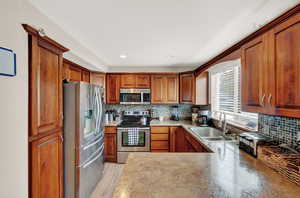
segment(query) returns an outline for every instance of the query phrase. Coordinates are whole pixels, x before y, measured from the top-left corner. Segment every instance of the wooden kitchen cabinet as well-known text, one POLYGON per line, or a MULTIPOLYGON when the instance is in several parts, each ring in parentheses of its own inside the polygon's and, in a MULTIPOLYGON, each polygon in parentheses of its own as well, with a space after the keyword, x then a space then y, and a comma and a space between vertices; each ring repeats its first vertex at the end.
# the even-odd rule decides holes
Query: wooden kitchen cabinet
POLYGON ((112 162, 117 162, 117 131, 116 127, 105 127, 104 145, 104 155, 105 161, 112 162))
POLYGON ((179 100, 179 78, 177 74, 156 74, 151 76, 151 103, 154 104, 178 104, 179 100))
POLYGON ((60 130, 59 132, 34 141, 30 143, 31 151, 31 161, 30 165, 31 173, 31 198, 51 197, 52 198, 63 198, 63 150, 62 137, 62 133, 60 130))
POLYGON ((90 77, 90 82, 93 84, 98 85, 104 88, 105 88, 105 80, 106 76, 105 73, 91 72, 90 77))
POLYGON ((203 72, 195 78, 196 83, 195 81, 195 104, 198 105, 209 105, 209 73, 207 72, 203 72))
POLYGON ((121 77, 121 83, 120 87, 123 88, 135 88, 136 86, 136 75, 134 74, 122 74, 121 77))
POLYGON ((300 118, 300 46, 300 42, 299 38, 300 34, 300 14, 298 13, 282 23, 278 25, 269 32, 270 45, 269 46, 270 67, 269 72, 264 75, 269 76, 269 92, 266 92, 266 104, 272 106, 268 113, 276 115, 300 118))
POLYGON ((144 74, 137 74, 136 77, 136 88, 150 88, 151 84, 150 77, 150 75, 144 74))
POLYGON ((48 37, 40 37, 37 30, 27 25, 22 25, 29 35, 29 84, 29 128, 28 132, 29 148, 29 197, 36 198, 44 197, 59 198, 63 198, 63 165, 62 134, 63 119, 62 108, 62 91, 63 69, 63 61, 62 54, 68 50, 53 40, 48 37))
POLYGON ((241 50, 242 56, 241 78, 242 80, 242 110, 252 112, 262 112, 260 113, 266 112, 264 108, 266 104, 267 97, 267 79, 269 74, 268 71, 268 56, 267 49, 268 45, 267 34, 260 36, 243 46, 241 50))
POLYGON ((81 77, 81 81, 85 82, 90 83, 90 72, 86 70, 82 70, 81 75, 82 73, 81 77))
POLYGON ((123 88, 150 88, 150 75, 144 74, 122 74, 121 77, 121 83, 120 87, 123 88))
POLYGON ((76 81, 80 82, 82 77, 81 73, 81 69, 76 67, 72 66, 69 65, 69 80, 72 81, 76 81))
POLYGON ((180 103, 183 104, 194 104, 195 102, 195 78, 193 73, 189 73, 185 74, 180 74, 180 103))
POLYGON ((107 104, 119 104, 120 102, 120 80, 121 78, 119 74, 107 74, 106 77, 106 100, 107 104))
POLYGON ((161 127, 151 127, 151 152, 169 152, 169 128, 168 126, 165 126, 161 127))
POLYGON ((185 148, 187 152, 207 152, 205 148, 201 145, 202 144, 198 142, 190 133, 186 132, 185 135, 185 144, 186 144, 185 148))
POLYGON ((184 133, 185 133, 183 128, 181 127, 170 127, 170 145, 170 152, 186 152, 185 145, 186 144, 185 141, 184 133))
POLYGON ((300 14, 296 14, 273 28, 271 30, 251 41, 242 47, 242 110, 244 111, 255 112, 274 115, 300 118, 300 56, 298 55, 300 52, 300 43, 299 39, 300 31, 300 14))

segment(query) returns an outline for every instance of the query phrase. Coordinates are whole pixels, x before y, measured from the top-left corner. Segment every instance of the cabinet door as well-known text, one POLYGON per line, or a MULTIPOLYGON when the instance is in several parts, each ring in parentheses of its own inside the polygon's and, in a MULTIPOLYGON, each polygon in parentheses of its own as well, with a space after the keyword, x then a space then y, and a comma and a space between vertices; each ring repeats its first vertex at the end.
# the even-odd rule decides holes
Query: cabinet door
POLYGON ((82 70, 82 71, 81 75, 82 73, 81 80, 81 81, 90 83, 90 72, 88 71, 82 70))
POLYGON ((181 127, 180 127, 176 130, 175 145, 175 151, 178 152, 186 152, 186 146, 185 133, 186 133, 184 129, 181 127))
POLYGON ((165 77, 166 81, 165 86, 166 86, 165 91, 163 94, 165 94, 165 103, 168 104, 178 104, 179 98, 179 84, 178 75, 166 75, 165 77))
POLYGON ((65 79, 70 79, 70 74, 69 65, 65 63, 63 63, 63 73, 62 78, 65 79))
POLYGON ((73 66, 69 66, 70 78, 71 81, 81 81, 81 69, 73 66))
POLYGON ((31 170, 31 182, 31 186, 30 197, 35 198, 47 197, 56 198, 63 198, 63 163, 62 138, 62 134, 60 131, 59 133, 51 135, 35 141, 31 142, 31 164, 30 162, 31 170))
POLYGON ((107 104, 119 104, 120 98, 120 75, 114 74, 108 74, 107 77, 107 84, 106 82, 107 87, 106 91, 107 95, 107 104))
POLYGON ((104 73, 100 73, 92 72, 90 76, 90 82, 93 84, 98 85, 104 88, 105 88, 105 75, 104 73))
POLYGON ((196 102, 195 100, 196 105, 208 105, 209 103, 209 76, 208 72, 204 72, 197 76, 196 81, 196 86, 195 90, 196 94, 196 102))
POLYGON ((178 131, 179 129, 180 131, 180 127, 170 127, 169 132, 169 139, 170 149, 169 147, 170 152, 176 152, 176 135, 178 131))
POLYGON ((105 145, 104 154, 105 160, 111 162, 117 162, 117 134, 115 133, 106 133, 105 136, 105 140, 104 147, 105 145))
POLYGON ((146 75, 138 74, 136 76, 136 88, 150 88, 150 75, 146 75))
POLYGON ((260 36, 253 40, 248 43, 242 47, 242 65, 241 69, 242 99, 242 110, 250 112, 259 112, 264 113, 265 110, 264 107, 266 104, 266 100, 267 96, 266 89, 267 82, 266 81, 268 73, 267 72, 268 68, 267 63, 267 58, 268 54, 266 52, 266 41, 265 36, 260 36))
POLYGON ((121 88, 135 88, 136 86, 136 75, 132 74, 122 74, 121 77, 121 88))
MULTIPOLYGON (((268 103, 275 107, 275 114, 278 115, 296 117, 300 118, 300 50, 300 14, 297 14, 286 21, 277 26, 270 31, 270 49, 270 59, 273 67, 271 71, 274 71, 274 76, 272 76, 273 81, 271 90, 268 94, 268 103)), ((272 75, 269 72, 268 75, 272 75)))
POLYGON ((30 45, 31 45, 30 49, 31 61, 30 65, 29 90, 29 111, 30 115, 29 124, 29 137, 37 136, 41 136, 52 133, 56 131, 62 127, 62 52, 57 49, 50 44, 38 39, 37 37, 32 37, 30 45))
POLYGON ((194 74, 192 73, 188 74, 181 74, 180 77, 180 103, 185 104, 194 104, 195 92, 195 81, 194 74))
POLYGON ((164 75, 152 75, 151 78, 151 103, 154 104, 163 104, 165 100, 164 97, 165 99, 164 95, 166 94, 165 91, 165 82, 164 75))

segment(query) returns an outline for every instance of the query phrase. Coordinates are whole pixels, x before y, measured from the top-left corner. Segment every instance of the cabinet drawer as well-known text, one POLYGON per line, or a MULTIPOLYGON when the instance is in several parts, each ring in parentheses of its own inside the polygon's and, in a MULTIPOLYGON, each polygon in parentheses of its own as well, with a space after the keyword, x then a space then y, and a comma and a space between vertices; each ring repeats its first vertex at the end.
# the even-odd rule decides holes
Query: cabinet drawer
POLYGON ((163 149, 168 150, 169 148, 169 142, 167 141, 151 141, 151 149, 156 150, 165 150, 163 149))
POLYGON ((169 132, 169 127, 151 127, 151 133, 164 133, 168 134, 169 132))
POLYGON ((169 139, 169 134, 151 134, 151 140, 164 140, 168 141, 169 139))

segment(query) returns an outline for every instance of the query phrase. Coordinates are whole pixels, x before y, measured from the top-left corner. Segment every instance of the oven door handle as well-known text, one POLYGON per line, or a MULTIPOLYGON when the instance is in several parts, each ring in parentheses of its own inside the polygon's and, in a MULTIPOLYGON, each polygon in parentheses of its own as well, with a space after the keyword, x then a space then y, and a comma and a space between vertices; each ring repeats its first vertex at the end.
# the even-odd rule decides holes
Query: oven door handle
MULTIPOLYGON (((123 128, 123 127, 119 127, 117 129, 119 133, 119 130, 123 130, 123 131, 120 131, 120 132, 127 132, 128 131, 128 129, 130 129, 130 128, 123 128)), ((146 128, 139 128, 139 130, 143 130, 144 131, 144 130, 150 130, 150 127, 146 127, 146 128)), ((148 131, 147 131, 148 132, 148 131)), ((149 132, 150 132, 150 131, 149 132)))

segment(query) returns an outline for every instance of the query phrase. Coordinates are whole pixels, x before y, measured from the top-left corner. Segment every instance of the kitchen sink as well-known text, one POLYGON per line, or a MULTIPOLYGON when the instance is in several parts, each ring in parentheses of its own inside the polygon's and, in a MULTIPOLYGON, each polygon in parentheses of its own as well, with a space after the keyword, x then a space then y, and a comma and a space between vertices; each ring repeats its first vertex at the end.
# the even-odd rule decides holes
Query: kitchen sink
POLYGON ((193 134, 204 140, 209 141, 232 141, 232 138, 224 136, 222 132, 222 131, 219 130, 211 127, 190 127, 189 129, 191 130, 193 134))

